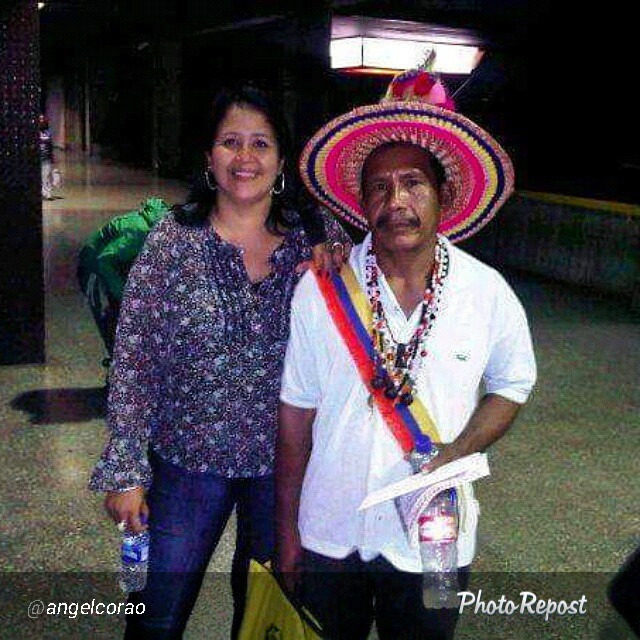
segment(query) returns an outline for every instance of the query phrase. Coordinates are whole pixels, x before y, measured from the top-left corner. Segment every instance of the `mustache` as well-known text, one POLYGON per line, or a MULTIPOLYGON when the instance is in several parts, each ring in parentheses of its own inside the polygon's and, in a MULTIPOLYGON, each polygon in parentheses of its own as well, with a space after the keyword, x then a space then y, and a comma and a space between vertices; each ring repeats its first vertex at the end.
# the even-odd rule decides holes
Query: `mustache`
POLYGON ((418 217, 414 215, 410 215, 402 214, 402 215, 385 212, 381 214, 375 223, 375 229, 383 229, 388 226, 398 224, 404 224, 417 229, 420 225, 420 221, 418 217))

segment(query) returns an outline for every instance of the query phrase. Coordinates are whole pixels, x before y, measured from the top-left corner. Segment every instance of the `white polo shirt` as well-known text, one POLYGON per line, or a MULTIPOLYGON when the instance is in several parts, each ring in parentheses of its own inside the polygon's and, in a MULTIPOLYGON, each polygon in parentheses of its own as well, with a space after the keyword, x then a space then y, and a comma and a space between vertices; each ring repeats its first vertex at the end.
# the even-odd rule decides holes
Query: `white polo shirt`
MULTIPOLYGON (((314 276, 308 272, 301 280, 292 299, 291 332, 286 355, 280 400, 290 405, 317 410, 312 429, 312 449, 302 488, 299 512, 299 528, 303 547, 329 557, 342 558, 357 550, 365 561, 381 554, 401 571, 421 572, 419 549, 410 546, 392 500, 358 513, 357 508, 367 494, 412 473, 400 447, 376 408, 368 407, 368 393, 356 367, 327 310, 314 276)), ((523 307, 499 273, 447 242, 450 258, 449 273, 444 283, 439 311, 427 343, 428 352, 417 375, 417 393, 434 421, 444 442, 453 441, 466 425, 483 391, 497 394, 520 404, 525 402, 535 382, 536 370, 529 329, 523 307)), ((408 342, 420 319, 420 304, 408 320, 382 273, 380 279, 381 299, 392 333, 399 341, 408 342)), ((465 498, 458 547, 459 566, 469 565, 474 556, 478 508, 470 486, 462 492, 465 498)), ((365 259, 371 240, 370 234, 351 253, 350 262, 361 285, 365 289, 365 259)))

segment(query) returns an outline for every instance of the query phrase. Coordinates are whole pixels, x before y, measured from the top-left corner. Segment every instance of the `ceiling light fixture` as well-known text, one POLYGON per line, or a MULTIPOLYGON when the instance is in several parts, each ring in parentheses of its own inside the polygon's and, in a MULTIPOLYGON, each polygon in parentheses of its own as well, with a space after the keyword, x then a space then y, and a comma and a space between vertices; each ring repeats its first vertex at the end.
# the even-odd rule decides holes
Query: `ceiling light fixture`
POLYGON ((421 23, 353 16, 335 16, 332 21, 332 34, 330 46, 331 68, 348 73, 371 74, 393 74, 420 65, 430 51, 435 50, 436 56, 433 70, 445 74, 469 75, 479 63, 483 55, 481 39, 476 32, 421 23))
POLYGON ((482 51, 476 46, 461 45, 402 39, 354 37, 332 40, 330 45, 331 65, 333 69, 362 73, 372 71, 393 73, 415 67, 422 63, 429 51, 435 50, 436 56, 433 71, 448 74, 470 74, 482 58, 482 51))

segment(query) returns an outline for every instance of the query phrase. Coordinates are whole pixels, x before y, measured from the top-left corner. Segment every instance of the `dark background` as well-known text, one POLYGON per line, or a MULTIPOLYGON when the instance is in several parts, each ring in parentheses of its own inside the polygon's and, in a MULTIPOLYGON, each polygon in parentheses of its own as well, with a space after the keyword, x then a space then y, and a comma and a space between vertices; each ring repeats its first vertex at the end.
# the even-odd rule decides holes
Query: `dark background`
MULTIPOLYGON (((275 1, 214 3, 189 0, 160 2, 100 0, 91 2, 52 0, 41 13, 43 87, 48 76, 63 75, 66 83, 80 79, 88 68, 95 104, 92 115, 92 141, 107 147, 115 158, 144 165, 151 164, 151 100, 153 83, 161 71, 154 62, 154 47, 163 40, 175 40, 180 46, 181 136, 180 161, 163 173, 186 176, 197 160, 196 142, 203 113, 213 92, 223 81, 242 77, 261 80, 278 90, 287 89, 298 103, 292 114, 296 139, 301 142, 325 119, 357 104, 377 101, 389 79, 347 76, 328 71, 327 46, 329 14, 405 19, 476 30, 486 40, 487 55, 458 98, 459 110, 481 123, 503 142, 514 158, 519 188, 637 203, 640 161, 635 120, 635 64, 639 57, 632 47, 634 22, 626 3, 613 2, 591 6, 586 3, 473 0, 418 2, 313 2, 295 4, 275 1)), ((455 89, 461 78, 448 78, 455 89)))

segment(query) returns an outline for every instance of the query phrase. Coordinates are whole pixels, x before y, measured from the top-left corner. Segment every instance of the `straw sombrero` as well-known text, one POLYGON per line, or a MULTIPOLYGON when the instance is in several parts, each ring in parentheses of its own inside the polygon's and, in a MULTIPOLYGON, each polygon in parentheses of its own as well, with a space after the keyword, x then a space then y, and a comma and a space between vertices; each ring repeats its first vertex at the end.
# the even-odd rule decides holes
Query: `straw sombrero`
POLYGON ((300 167, 302 178, 310 192, 324 205, 346 221, 364 230, 369 229, 360 202, 360 183, 363 164, 368 155, 380 145, 390 142, 408 142, 428 149, 442 165, 446 177, 441 193, 441 220, 439 231, 453 242, 463 240, 476 232, 490 220, 512 192, 514 179, 512 163, 504 150, 488 133, 464 116, 455 112, 455 106, 441 81, 423 69, 405 72, 395 77, 381 103, 356 108, 346 114, 336 118, 323 127, 309 140, 301 156, 300 167))

